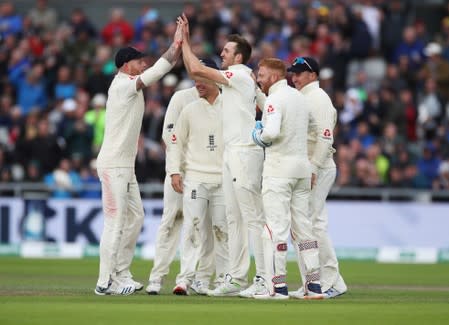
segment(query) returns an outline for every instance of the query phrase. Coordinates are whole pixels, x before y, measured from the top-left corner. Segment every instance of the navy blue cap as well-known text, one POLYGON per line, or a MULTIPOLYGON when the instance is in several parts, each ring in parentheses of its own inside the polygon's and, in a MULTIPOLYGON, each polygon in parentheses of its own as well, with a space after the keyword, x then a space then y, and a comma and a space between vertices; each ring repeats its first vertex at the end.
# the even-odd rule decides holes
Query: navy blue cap
POLYGON ((214 60, 206 58, 202 58, 204 59, 200 59, 200 62, 204 65, 211 68, 218 70, 219 70, 219 68, 215 62, 214 60))
POLYGON ((115 64, 117 68, 121 68, 124 64, 132 60, 142 58, 146 56, 147 55, 139 51, 133 47, 124 47, 126 48, 121 48, 117 53, 115 57, 115 64))
POLYGON ((311 57, 297 57, 293 62, 291 66, 287 69, 288 72, 299 73, 306 71, 311 72, 315 72, 319 76, 320 68, 318 63, 315 59, 311 57))

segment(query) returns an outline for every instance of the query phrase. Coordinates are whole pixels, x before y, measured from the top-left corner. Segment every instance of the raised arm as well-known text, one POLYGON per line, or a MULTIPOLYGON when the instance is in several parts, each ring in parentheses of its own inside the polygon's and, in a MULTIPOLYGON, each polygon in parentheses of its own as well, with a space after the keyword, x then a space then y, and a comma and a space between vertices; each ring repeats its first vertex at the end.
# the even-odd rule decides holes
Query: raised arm
POLYGON ((169 48, 154 65, 143 72, 138 78, 136 84, 136 89, 139 90, 144 88, 155 82, 162 78, 162 76, 169 72, 175 64, 180 55, 182 48, 182 23, 178 16, 177 27, 173 41, 169 48))
POLYGON ((192 79, 197 79, 201 78, 216 82, 221 84, 228 85, 228 80, 217 70, 203 65, 195 55, 192 51, 190 43, 189 30, 188 20, 184 13, 182 16, 183 39, 182 46, 183 59, 185 67, 189 74, 192 79))

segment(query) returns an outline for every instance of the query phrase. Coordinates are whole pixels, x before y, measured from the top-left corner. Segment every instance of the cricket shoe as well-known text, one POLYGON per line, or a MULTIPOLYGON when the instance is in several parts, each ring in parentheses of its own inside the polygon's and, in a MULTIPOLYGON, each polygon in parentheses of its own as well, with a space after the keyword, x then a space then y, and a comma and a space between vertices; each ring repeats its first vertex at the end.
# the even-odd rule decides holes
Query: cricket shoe
POLYGON ((194 281, 190 287, 190 289, 198 295, 207 295, 209 290, 209 288, 208 290, 209 284, 205 282, 198 280, 196 281, 194 281))
POLYGON ((106 288, 98 286, 94 289, 95 294, 103 296, 106 295, 123 295, 125 296, 133 294, 135 291, 135 287, 133 284, 129 284, 121 285, 115 282, 113 282, 106 288))
POLYGON ((253 280, 253 284, 246 289, 240 292, 238 295, 243 298, 253 298, 255 294, 262 295, 267 293, 268 292, 269 293, 267 288, 265 286, 264 279, 260 276, 256 276, 253 280))
POLYGON ((143 289, 144 285, 141 283, 137 281, 133 280, 132 281, 135 287, 136 292, 137 291, 141 291, 143 289))
POLYGON ((321 289, 321 285, 318 283, 309 282, 307 285, 307 292, 305 292, 304 297, 301 299, 308 300, 320 300, 325 299, 325 294, 322 293, 321 289))
POLYGON ((330 288, 324 292, 324 297, 325 299, 329 299, 337 297, 347 292, 345 291, 341 292, 332 287, 330 288))
POLYGON ((186 284, 182 283, 181 283, 177 285, 173 288, 173 294, 177 295, 184 296, 188 295, 188 289, 186 284))
POLYGON ((284 287, 275 288, 275 292, 272 294, 270 294, 267 288, 265 293, 255 294, 252 296, 256 299, 265 300, 284 300, 289 299, 288 290, 287 286, 282 286, 284 287))
POLYGON ((128 284, 130 284, 134 285, 135 289, 135 291, 141 291, 143 288, 144 287, 143 284, 137 281, 136 281, 131 278, 126 278, 128 279, 120 279, 121 283, 128 284))
POLYGON ((223 283, 218 286, 213 290, 209 290, 207 294, 209 296, 223 297, 224 296, 238 296, 241 290, 241 285, 237 283, 232 281, 232 276, 228 274, 227 274, 223 283))
POLYGON ((139 291, 143 289, 143 284, 134 280, 133 279, 131 276, 126 276, 122 277, 116 277, 112 279, 121 285, 123 285, 123 286, 131 284, 135 286, 135 291, 139 291))
POLYGON ((161 288, 161 282, 155 281, 150 281, 148 286, 146 287, 145 291, 150 295, 159 295, 161 288))
POLYGON ((304 287, 300 287, 298 290, 294 291, 289 291, 288 294, 291 298, 300 299, 304 299, 305 294, 304 287))

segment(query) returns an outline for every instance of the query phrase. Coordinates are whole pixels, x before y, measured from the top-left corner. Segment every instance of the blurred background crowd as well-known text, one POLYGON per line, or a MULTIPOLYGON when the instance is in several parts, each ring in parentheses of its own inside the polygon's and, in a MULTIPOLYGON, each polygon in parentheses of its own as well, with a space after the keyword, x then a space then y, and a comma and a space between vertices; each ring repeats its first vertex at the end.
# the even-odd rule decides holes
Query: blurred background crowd
MULTIPOLYGON (((199 57, 212 57, 219 63, 219 55, 229 33, 238 33, 248 38, 255 47, 250 65, 255 69, 260 58, 279 57, 289 64, 298 56, 313 56, 321 63, 320 84, 329 93, 338 112, 338 125, 335 131, 336 160, 338 171, 336 186, 349 187, 449 189, 449 3, 442 4, 435 17, 437 28, 431 31, 426 23, 417 17, 415 6, 403 0, 316 1, 282 0, 234 1, 204 1, 179 2, 180 12, 184 10, 190 21, 193 49, 199 57)), ((84 3, 64 16, 53 7, 51 1, 35 0, 26 10, 16 10, 14 1, 1 1, 0 7, 0 182, 43 182, 51 186, 58 183, 60 190, 52 194, 57 197, 99 197, 99 191, 82 190, 84 184, 96 184, 95 161, 103 136, 107 89, 116 71, 113 60, 116 50, 125 45, 131 45, 150 54, 147 63, 152 64, 170 45, 175 28, 176 11, 166 18, 156 6, 143 5, 139 16, 129 19, 125 5, 104 11, 106 23, 99 25, 95 18, 89 16, 89 5, 84 3)), ((192 86, 180 60, 175 68, 159 82, 145 90, 146 106, 136 164, 136 175, 140 183, 163 182, 165 159, 161 134, 165 110, 172 95, 176 90, 192 86)))

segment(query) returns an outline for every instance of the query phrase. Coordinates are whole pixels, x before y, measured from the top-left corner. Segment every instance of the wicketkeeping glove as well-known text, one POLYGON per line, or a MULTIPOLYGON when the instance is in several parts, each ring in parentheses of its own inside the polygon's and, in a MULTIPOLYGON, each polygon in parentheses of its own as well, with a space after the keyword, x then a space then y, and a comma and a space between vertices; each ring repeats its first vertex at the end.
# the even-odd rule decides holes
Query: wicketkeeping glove
POLYGON ((256 123, 255 127, 252 132, 252 137, 255 144, 263 148, 264 148, 268 147, 272 145, 272 141, 268 143, 261 140, 261 135, 263 131, 263 125, 261 121, 256 121, 256 123))

